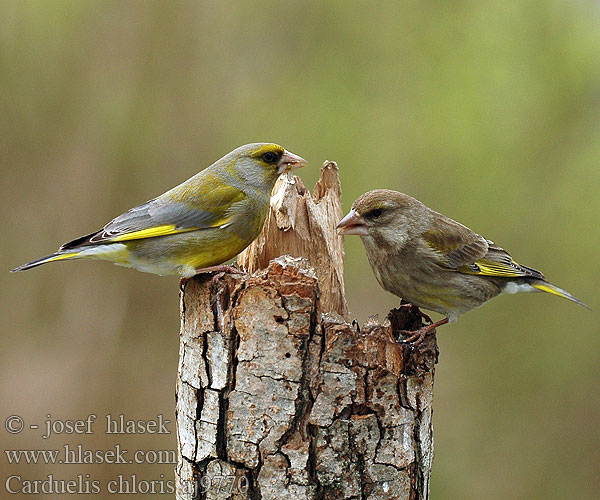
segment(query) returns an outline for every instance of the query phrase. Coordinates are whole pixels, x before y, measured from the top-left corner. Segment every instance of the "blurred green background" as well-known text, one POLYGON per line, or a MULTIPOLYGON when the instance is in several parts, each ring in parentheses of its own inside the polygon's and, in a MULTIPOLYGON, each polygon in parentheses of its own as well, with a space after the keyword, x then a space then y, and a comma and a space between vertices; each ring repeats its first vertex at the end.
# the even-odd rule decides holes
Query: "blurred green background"
MULTIPOLYGON (((170 435, 107 436, 102 432, 106 413, 141 419, 174 418, 174 389, 178 352, 178 279, 152 276, 98 262, 55 263, 23 274, 8 274, 11 268, 54 250, 63 242, 96 229, 120 213, 165 191, 244 142, 273 141, 308 159, 311 166, 298 173, 311 187, 325 158, 339 162, 346 209, 364 191, 384 186, 405 192, 503 245, 521 262, 544 271, 547 277, 591 305, 592 312, 550 295, 530 294, 501 298, 439 330, 440 360, 436 373, 435 448, 432 490, 433 499, 596 499, 600 490, 600 352, 598 284, 600 181, 600 7, 597 2, 463 0, 455 2, 330 2, 6 1, 0 2, 0 114, 2 240, 0 368, 2 420, 14 413, 43 426, 47 414, 59 419, 82 419, 92 412, 100 418, 94 435, 41 439, 41 430, 12 435, 0 429, 2 448, 51 449, 70 441, 90 448, 175 449, 175 426, 170 435)), ((375 312, 382 316, 399 301, 375 284, 359 238, 347 237, 346 290, 352 314, 362 321, 375 312)), ((9 474, 21 474, 24 479, 65 479, 87 474, 103 483, 122 474, 148 480, 172 480, 172 465, 14 466, 1 455, 2 484, 9 474)))

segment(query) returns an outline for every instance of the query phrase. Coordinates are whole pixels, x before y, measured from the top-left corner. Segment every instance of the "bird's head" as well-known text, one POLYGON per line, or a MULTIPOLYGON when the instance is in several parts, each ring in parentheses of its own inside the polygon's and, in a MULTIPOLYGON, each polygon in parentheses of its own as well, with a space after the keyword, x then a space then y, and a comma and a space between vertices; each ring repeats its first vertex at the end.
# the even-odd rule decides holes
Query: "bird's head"
POLYGON ((272 187, 277 179, 281 174, 306 165, 308 163, 303 158, 290 152, 285 150, 282 146, 271 143, 254 143, 242 146, 236 149, 223 158, 235 169, 237 174, 251 184, 270 184, 272 187))
POLYGON ((382 245, 397 245, 405 241, 412 229, 424 215, 423 206, 419 201, 407 195, 392 190, 378 189, 363 194, 354 202, 350 211, 337 225, 338 233, 344 235, 358 235, 362 237, 371 237, 382 245))

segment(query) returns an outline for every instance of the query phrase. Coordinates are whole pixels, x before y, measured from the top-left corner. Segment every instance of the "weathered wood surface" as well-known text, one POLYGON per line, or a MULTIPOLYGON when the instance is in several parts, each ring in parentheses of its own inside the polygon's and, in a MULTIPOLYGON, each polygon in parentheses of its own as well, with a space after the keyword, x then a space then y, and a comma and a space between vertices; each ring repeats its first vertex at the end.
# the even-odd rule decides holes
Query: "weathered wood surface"
POLYGON ((238 257, 237 262, 240 268, 252 273, 257 270, 266 268, 272 259, 282 255, 305 258, 316 271, 320 285, 322 310, 326 312, 334 311, 345 317, 348 311, 344 293, 344 257, 343 238, 337 234, 335 227, 343 216, 340 184, 337 163, 328 161, 322 165, 320 178, 311 194, 297 176, 289 177, 281 176, 275 185, 268 215, 261 235, 245 250, 238 257))
MULTIPOLYGON (((422 323, 420 317, 409 309, 394 310, 382 323, 374 319, 359 329, 357 324, 346 322, 340 313, 347 311, 342 294, 326 294, 324 289, 341 282, 341 269, 335 269, 323 283, 324 273, 313 268, 324 260, 315 257, 314 248, 306 247, 312 261, 284 256, 275 259, 252 274, 227 274, 214 279, 210 276, 199 276, 189 280, 181 296, 181 336, 177 391, 177 435, 180 458, 176 470, 177 499, 427 499, 433 451, 432 423, 433 369, 438 354, 434 336, 428 337, 418 350, 397 340, 399 329, 414 329, 422 323)), ((324 214, 319 228, 331 227, 338 214, 324 214)), ((291 221, 304 216, 310 210, 300 210, 291 221)), ((332 247, 316 241, 320 252, 332 247)), ((263 249, 254 255, 274 255, 263 249)), ((343 252, 335 265, 343 267, 343 252)), ((290 196, 294 206, 302 206, 298 200, 290 196)), ((295 234, 289 229, 279 237, 295 234)))

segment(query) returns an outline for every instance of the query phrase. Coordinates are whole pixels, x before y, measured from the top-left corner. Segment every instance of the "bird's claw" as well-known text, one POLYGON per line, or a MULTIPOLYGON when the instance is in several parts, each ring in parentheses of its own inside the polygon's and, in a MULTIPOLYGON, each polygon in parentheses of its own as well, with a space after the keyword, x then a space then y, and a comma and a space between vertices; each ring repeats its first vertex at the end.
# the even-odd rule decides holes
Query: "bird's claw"
POLYGON ((245 273, 245 271, 231 265, 217 265, 204 268, 197 269, 195 275, 191 277, 187 277, 181 278, 180 283, 180 291, 184 291, 185 286, 190 279, 201 274, 210 274, 215 273, 211 279, 210 286, 214 286, 215 283, 227 273, 238 274, 245 273))
POLYGON ((403 330, 399 332, 403 335, 407 335, 407 337, 402 339, 402 343, 406 344, 410 344, 414 346, 421 344, 424 340, 435 328, 431 328, 432 325, 427 325, 415 331, 403 330))
POLYGON ((426 337, 426 336, 435 331, 437 327, 441 326, 448 323, 448 318, 444 318, 436 322, 422 327, 415 331, 401 330, 400 333, 404 335, 408 335, 408 337, 403 339, 401 343, 406 343, 415 346, 421 344, 426 337))

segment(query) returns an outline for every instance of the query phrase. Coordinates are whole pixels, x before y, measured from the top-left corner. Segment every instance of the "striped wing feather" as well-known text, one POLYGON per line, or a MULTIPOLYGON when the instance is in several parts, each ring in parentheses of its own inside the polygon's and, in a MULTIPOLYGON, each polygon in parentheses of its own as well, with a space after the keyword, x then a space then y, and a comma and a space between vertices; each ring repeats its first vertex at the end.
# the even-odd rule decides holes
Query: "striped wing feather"
POLYGON ((62 251, 87 245, 101 244, 161 236, 218 227, 227 224, 233 215, 232 207, 244 199, 246 194, 231 186, 222 186, 214 189, 206 196, 193 198, 193 204, 181 201, 172 201, 177 194, 176 190, 186 188, 185 183, 161 196, 133 208, 112 220, 99 231, 83 236, 65 244, 58 250, 62 251))
POLYGON ((516 263, 508 253, 502 248, 454 220, 442 216, 435 221, 434 227, 423 235, 425 240, 433 251, 438 255, 438 264, 443 268, 467 274, 495 277, 530 277, 544 280, 543 274, 536 270, 516 263))

